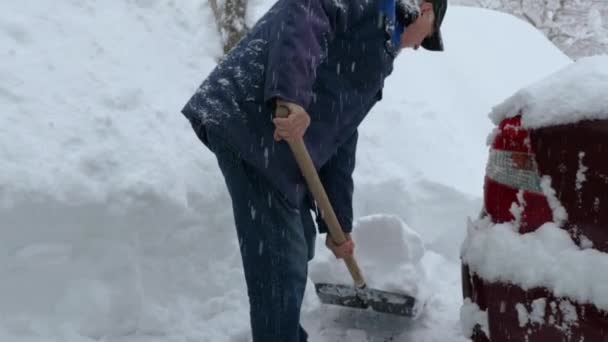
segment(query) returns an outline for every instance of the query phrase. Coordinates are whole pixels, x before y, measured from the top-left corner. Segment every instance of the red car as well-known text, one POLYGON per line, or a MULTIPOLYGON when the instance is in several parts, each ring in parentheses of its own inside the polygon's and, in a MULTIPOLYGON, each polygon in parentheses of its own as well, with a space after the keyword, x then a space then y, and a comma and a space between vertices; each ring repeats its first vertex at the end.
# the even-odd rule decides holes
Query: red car
MULTIPOLYGON (((608 253, 608 120, 583 120, 576 123, 544 126, 540 128, 526 129, 522 126, 522 115, 502 120, 492 140, 484 187, 484 216, 494 224, 517 222, 518 234, 527 234, 536 230, 545 223, 563 219, 559 225, 582 250, 591 248, 603 253, 608 253), (549 180, 550 176, 550 186, 555 192, 555 196, 567 214, 560 218, 556 211, 555 205, 543 189, 543 179, 549 180), (513 205, 524 202, 522 206, 513 205)), ((489 280, 474 272, 475 267, 468 265, 463 257, 463 275, 462 280, 464 297, 476 305, 484 318, 484 324, 477 324, 471 333, 473 341, 487 341, 500 342, 507 341, 546 342, 559 341, 594 342, 608 342, 608 312, 598 309, 598 303, 580 301, 555 295, 549 287, 542 286, 524 289, 518 282, 489 280), (544 319, 534 321, 532 315, 533 310, 544 319)), ((581 283, 592 279, 579 279, 581 283)), ((595 270, 606 273, 608 269, 595 270)))

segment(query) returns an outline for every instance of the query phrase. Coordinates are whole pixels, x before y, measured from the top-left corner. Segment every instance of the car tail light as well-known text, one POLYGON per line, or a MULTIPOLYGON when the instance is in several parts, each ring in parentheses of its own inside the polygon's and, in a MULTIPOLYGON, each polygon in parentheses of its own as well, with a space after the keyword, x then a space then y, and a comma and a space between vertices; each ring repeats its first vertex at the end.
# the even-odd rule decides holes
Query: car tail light
POLYGON ((552 212, 544 195, 541 186, 541 177, 538 170, 538 166, 531 145, 529 132, 521 126, 521 116, 502 120, 497 133, 492 142, 486 172, 484 191, 485 205, 486 211, 496 223, 500 223, 519 220, 520 226, 520 232, 526 232, 534 230, 544 223, 552 220, 552 212), (512 210, 513 203, 519 207, 519 217, 515 217, 512 210))
POLYGON ((497 150, 494 149, 490 151, 486 172, 486 176, 495 181, 503 185, 523 190, 542 194, 542 190, 540 184, 540 177, 538 173, 538 169, 533 154, 520 152, 497 150))

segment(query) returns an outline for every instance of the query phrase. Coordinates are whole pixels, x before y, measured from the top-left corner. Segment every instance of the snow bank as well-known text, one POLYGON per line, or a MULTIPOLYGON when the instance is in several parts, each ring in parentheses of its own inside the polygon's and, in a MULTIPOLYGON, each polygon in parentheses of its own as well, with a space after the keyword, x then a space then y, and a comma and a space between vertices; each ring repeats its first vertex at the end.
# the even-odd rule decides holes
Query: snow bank
MULTIPOLYGON (((197 140, 179 110, 212 67, 220 49, 209 9, 200 0, 99 2, 91 1, 34 2, 27 1, 0 1, 0 108, 0 280, 0 341, 79 341, 103 340, 108 342, 163 341, 246 342, 248 334, 247 298, 228 197, 214 158, 197 140)), ((452 6, 444 21, 445 54, 406 51, 398 58, 393 75, 388 79, 384 99, 361 128, 356 175, 355 211, 357 217, 380 213, 395 215, 422 238, 425 252, 413 272, 424 271, 428 296, 420 324, 392 321, 399 332, 393 340, 462 341, 457 320, 461 302, 458 247, 464 236, 463 221, 478 213, 487 151, 483 140, 492 125, 484 118, 491 106, 526 84, 564 66, 569 60, 527 24, 501 13, 452 6)), ((303 318, 314 341, 348 340, 332 319, 326 319, 309 283, 303 318)), ((390 271, 369 279, 402 286, 410 275, 408 268, 392 280, 390 271)), ((250 21, 259 16, 272 1, 251 1, 250 21)), ((405 264, 419 254, 400 251, 396 255, 405 264)), ((353 331, 351 338, 365 336, 353 331)))
POLYGON ((175 118, 193 86, 193 79, 212 68, 214 63, 212 56, 220 48, 204 39, 214 33, 207 25, 211 17, 198 1, 191 0, 179 3, 134 1, 98 3, 4 2, 0 7, 0 45, 7 48, 2 50, 0 97, 3 111, 0 128, 2 167, 0 171, 0 205, 6 208, 36 200, 41 194, 63 203, 107 202, 119 207, 138 201, 138 196, 151 191, 184 207, 190 189, 206 185, 199 171, 212 160, 193 147, 197 140, 188 132, 187 122, 175 118))
POLYGON ((582 58, 549 76, 537 82, 522 89, 493 109, 490 116, 496 125, 505 118, 522 114, 522 126, 529 128, 534 128, 573 123, 583 120, 608 119, 608 103, 606 99, 608 95, 608 55, 601 55, 592 57, 582 58))
MULTIPOLYGON (((357 259, 366 280, 368 287, 394 292, 408 294, 417 298, 420 294, 419 285, 426 281, 426 276, 420 262, 425 252, 423 242, 419 235, 404 223, 399 217, 391 215, 374 215, 361 218, 355 221, 353 229, 353 238, 356 243, 357 259)), ((351 285, 353 281, 345 266, 322 248, 316 251, 317 255, 310 265, 310 277, 315 283, 319 282, 351 285)))
POLYGON ((608 257, 599 251, 591 249, 582 249, 574 243, 567 231, 559 228, 553 223, 546 223, 534 232, 521 235, 512 224, 492 224, 488 217, 474 222, 470 226, 467 238, 463 245, 462 254, 463 261, 470 267, 471 271, 488 281, 509 283, 517 285, 524 289, 539 287, 546 287, 558 297, 568 297, 580 303, 590 303, 605 311, 608 309, 608 274, 596 271, 608 268, 608 257))
MULTIPOLYGON (((212 68, 221 46, 215 41, 210 12, 197 0, 175 2, 164 1, 56 2, 0 2, 0 79, 0 162, 0 329, 10 336, 33 336, 35 341, 56 338, 60 341, 88 340, 133 334, 159 336, 163 341, 187 338, 205 341, 229 340, 247 333, 247 312, 241 264, 230 223, 229 201, 212 155, 206 154, 179 110, 202 76, 212 68)), ((6 337, 1 341, 18 341, 17 337, 6 337)))

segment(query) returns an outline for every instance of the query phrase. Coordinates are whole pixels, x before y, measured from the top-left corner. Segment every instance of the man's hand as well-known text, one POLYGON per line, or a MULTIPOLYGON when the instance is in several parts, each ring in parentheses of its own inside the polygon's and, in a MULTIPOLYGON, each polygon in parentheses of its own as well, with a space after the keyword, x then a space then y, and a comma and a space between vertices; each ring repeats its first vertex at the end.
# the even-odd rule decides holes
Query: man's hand
POLYGON ((277 141, 284 139, 288 141, 296 140, 302 138, 306 130, 310 124, 310 117, 303 107, 293 103, 277 100, 276 105, 288 108, 289 112, 289 116, 285 118, 274 117, 273 122, 275 124, 274 139, 277 141))
POLYGON ((346 240, 343 244, 339 245, 336 244, 331 237, 330 234, 327 234, 326 239, 326 245, 334 254, 338 259, 342 259, 348 256, 352 256, 354 252, 355 245, 349 233, 345 233, 346 240))

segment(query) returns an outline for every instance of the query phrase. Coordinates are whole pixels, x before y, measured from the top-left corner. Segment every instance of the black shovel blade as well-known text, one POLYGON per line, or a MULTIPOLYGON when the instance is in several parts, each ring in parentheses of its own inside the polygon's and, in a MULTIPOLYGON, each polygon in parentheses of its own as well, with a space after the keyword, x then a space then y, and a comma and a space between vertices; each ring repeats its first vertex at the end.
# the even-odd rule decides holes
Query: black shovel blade
POLYGON ((360 309, 371 309, 378 312, 402 316, 411 317, 415 314, 414 309, 416 302, 415 298, 406 294, 396 293, 368 288, 364 288, 360 289, 355 286, 351 286, 338 284, 320 283, 315 284, 317 294, 322 303, 360 309))

